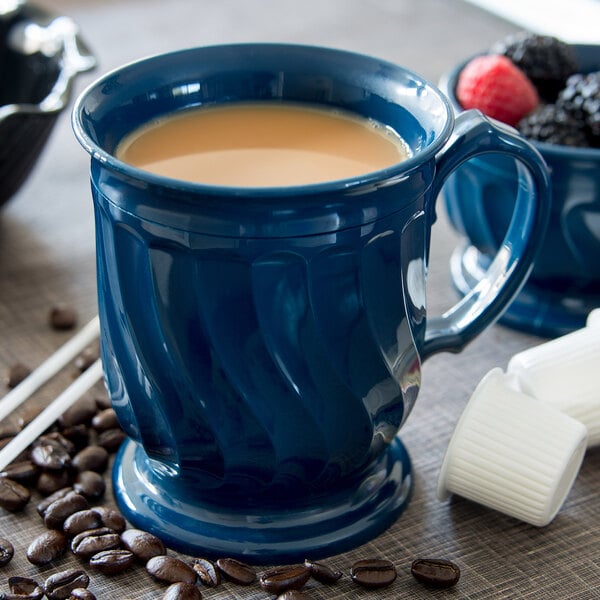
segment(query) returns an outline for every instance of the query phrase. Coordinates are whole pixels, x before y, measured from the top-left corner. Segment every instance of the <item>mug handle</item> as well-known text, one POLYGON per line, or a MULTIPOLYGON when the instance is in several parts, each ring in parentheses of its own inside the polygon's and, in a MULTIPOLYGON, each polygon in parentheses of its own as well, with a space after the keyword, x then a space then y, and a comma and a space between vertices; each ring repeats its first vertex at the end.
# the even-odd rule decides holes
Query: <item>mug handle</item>
POLYGON ((436 176, 432 191, 432 211, 446 178, 464 162, 478 155, 489 153, 500 153, 512 156, 517 162, 518 184, 517 197, 510 223, 503 241, 485 275, 467 295, 441 316, 428 318, 422 352, 422 359, 442 351, 459 352, 475 337, 502 315, 504 309, 516 296, 529 275, 533 266, 533 262, 542 242, 550 214, 551 201, 549 172, 543 159, 536 149, 513 129, 496 121, 492 121, 476 110, 469 110, 457 115, 453 133, 448 142, 436 157, 436 176))

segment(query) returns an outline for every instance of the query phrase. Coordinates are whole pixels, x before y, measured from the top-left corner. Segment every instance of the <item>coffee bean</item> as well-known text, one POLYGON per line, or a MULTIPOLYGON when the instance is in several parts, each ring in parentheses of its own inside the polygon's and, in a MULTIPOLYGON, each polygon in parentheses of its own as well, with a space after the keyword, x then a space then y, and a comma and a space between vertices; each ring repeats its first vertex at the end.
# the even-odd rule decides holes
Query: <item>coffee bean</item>
POLYGON ((50 600, 64 600, 70 596, 72 591, 79 588, 87 588, 90 582, 89 575, 80 569, 69 569, 52 574, 44 583, 44 591, 50 600))
POLYGON ((87 499, 92 501, 100 499, 104 496, 106 488, 106 484, 102 475, 94 471, 88 471, 90 470, 78 473, 73 484, 73 489, 87 499))
POLYGON ((17 424, 20 430, 21 430, 31 423, 43 410, 39 407, 33 406, 31 407, 27 407, 24 412, 20 413, 17 419, 17 424))
POLYGON ((120 428, 119 422, 117 418, 115 410, 112 408, 107 408, 95 414, 91 422, 92 426, 96 431, 100 432, 105 431, 109 429, 120 428))
MULTIPOLYGON (((4 438, 0 439, 0 449, 4 448, 7 445, 15 438, 6 437, 8 438, 4 438)), ((26 460, 28 459, 28 454, 23 458, 26 460)), ((20 458, 16 459, 19 460, 20 460, 20 458)))
POLYGON ((56 470, 62 470, 71 465, 71 456, 64 446, 54 439, 47 439, 40 438, 34 445, 31 451, 30 456, 33 463, 43 469, 55 471, 56 470))
POLYGON ((6 383, 9 388, 14 388, 20 383, 28 376, 31 374, 31 369, 23 363, 16 363, 11 365, 8 371, 7 379, 6 383))
POLYGON ((80 588, 87 588, 89 584, 89 576, 82 570, 72 568, 50 575, 44 583, 44 590, 47 597, 51 600, 66 600, 71 594, 72 590, 80 588))
POLYGON ((81 450, 90 443, 90 435, 88 427, 83 424, 79 424, 61 428, 61 432, 64 437, 73 443, 77 451, 81 450))
POLYGON ((40 469, 29 460, 21 460, 21 461, 10 463, 0 474, 1 477, 5 477, 26 485, 32 484, 36 479, 40 469))
POLYGON ((177 582, 179 583, 174 583, 169 586, 162 597, 162 600, 202 600, 202 595, 198 587, 194 584, 183 582, 177 582))
POLYGON ((359 585, 368 589, 376 589, 388 586, 395 581, 397 574, 396 568, 390 561, 383 559, 364 559, 354 563, 351 568, 351 576, 353 581, 359 585))
POLYGON ((102 473, 106 470, 108 463, 109 455, 106 449, 97 445, 90 445, 77 453, 72 460, 72 465, 80 472, 90 470, 102 473))
POLYGON ((1 507, 11 512, 17 512, 23 509, 29 501, 31 494, 29 490, 19 483, 8 478, 0 478, 0 507, 1 507))
POLYGON ((20 432, 20 428, 13 423, 9 422, 0 422, 0 439, 11 438, 15 436, 20 432))
POLYGON ((89 590, 85 588, 77 588, 72 590, 68 600, 96 600, 96 596, 89 590))
POLYGON ((124 547, 133 553, 136 558, 145 564, 151 558, 166 554, 166 549, 162 541, 157 537, 147 532, 137 529, 132 528, 124 530, 121 534, 121 540, 124 547))
POLYGON ((114 549, 102 551, 93 555, 89 561, 89 565, 105 575, 113 575, 121 573, 133 565, 135 558, 131 551, 122 549, 114 549))
POLYGON ((0 567, 7 565, 12 559, 14 555, 14 547, 12 543, 8 540, 4 538, 0 537, 0 567))
POLYGON ((288 590, 277 596, 276 600, 304 600, 308 598, 306 594, 298 590, 288 590))
POLYGON ((88 501, 82 495, 72 491, 50 504, 44 512, 44 524, 50 529, 61 529, 66 518, 77 512, 89 508, 88 501))
POLYGON ((92 346, 83 350, 76 358, 74 362, 74 366, 78 371, 82 372, 88 369, 99 357, 99 350, 96 346, 92 346))
POLYGON ((217 587, 221 582, 221 577, 220 572, 212 561, 202 558, 198 558, 193 561, 192 567, 197 574, 199 579, 202 584, 208 587, 217 587))
POLYGON ((249 585, 256 580, 256 572, 251 566, 232 558, 219 558, 216 563, 217 567, 225 578, 239 585, 249 585))
POLYGON ((193 584, 196 580, 196 573, 190 566, 180 559, 170 556, 162 555, 153 557, 146 562, 146 571, 154 578, 159 581, 170 583, 186 582, 193 584))
POLYGON ((87 395, 78 400, 78 401, 64 412, 58 419, 58 425, 62 428, 70 427, 80 425, 89 425, 97 411, 96 403, 92 396, 87 395))
POLYGON ((103 525, 101 517, 97 513, 90 509, 84 509, 72 514, 66 518, 63 524, 63 530, 69 537, 73 537, 84 531, 100 528, 103 525))
POLYGON ((71 473, 67 469, 60 471, 47 471, 40 473, 36 483, 36 488, 39 493, 45 496, 50 495, 57 491, 65 488, 71 483, 72 479, 71 473))
POLYGON ((88 560, 94 555, 101 551, 115 549, 120 546, 120 539, 118 534, 109 528, 103 527, 82 532, 76 535, 71 542, 71 549, 74 554, 80 558, 88 560))
POLYGON ((127 436, 123 430, 119 428, 113 428, 101 432, 98 436, 97 442, 99 446, 103 447, 109 452, 115 452, 121 445, 127 436))
POLYGON ((57 530, 48 530, 35 538, 30 544, 26 552, 26 556, 30 563, 38 566, 47 564, 58 558, 64 554, 67 548, 67 537, 61 532, 57 530))
POLYGON ((271 594, 278 595, 290 589, 300 590, 307 582, 310 578, 311 573, 309 568, 304 565, 292 565, 272 568, 262 573, 259 579, 260 586, 267 592, 271 594))
POLYGON ((125 519, 118 511, 108 507, 101 506, 97 506, 92 508, 93 511, 97 513, 100 517, 104 526, 109 528, 119 534, 125 530, 127 524, 125 519))
POLYGON ((43 517, 45 512, 50 505, 55 501, 65 496, 69 493, 73 491, 73 488, 67 486, 53 493, 46 498, 41 501, 37 504, 36 509, 39 515, 43 517))
POLYGON ((73 491, 49 505, 45 511, 43 519, 46 526, 50 529, 62 529, 64 523, 67 518, 75 513, 89 508, 89 504, 85 498, 79 494, 73 491))
POLYGON ((328 566, 322 563, 308 560, 305 560, 304 564, 310 571, 312 577, 316 580, 324 584, 332 584, 338 581, 342 576, 342 572, 333 570, 328 566))
POLYGON ((68 330, 72 329, 76 326, 78 319, 78 315, 75 308, 65 303, 59 303, 50 309, 48 317, 49 325, 56 330, 68 330))
POLYGON ((95 403, 98 410, 102 410, 113 407, 112 406, 112 402, 110 398, 106 393, 105 395, 97 396, 95 398, 95 403))
POLYGON ((55 442, 67 451, 70 456, 74 455, 76 450, 75 445, 58 431, 54 431, 45 434, 39 437, 37 441, 38 443, 49 442, 55 442))
POLYGON ((445 559, 434 559, 423 558, 414 560, 411 566, 411 574, 419 581, 430 586, 440 588, 446 588, 454 586, 459 580, 460 576, 460 568, 454 563, 445 559))
POLYGON ((2 594, 1 598, 4 600, 40 600, 44 594, 43 590, 36 581, 28 577, 16 576, 12 576, 8 578, 8 584, 10 592, 2 594))

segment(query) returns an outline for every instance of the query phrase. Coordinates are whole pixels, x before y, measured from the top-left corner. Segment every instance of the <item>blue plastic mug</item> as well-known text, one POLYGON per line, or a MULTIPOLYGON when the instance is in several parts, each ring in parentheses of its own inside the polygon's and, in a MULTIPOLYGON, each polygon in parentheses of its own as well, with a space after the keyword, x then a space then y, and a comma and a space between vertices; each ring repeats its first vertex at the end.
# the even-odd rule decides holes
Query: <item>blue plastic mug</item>
POLYGON ((544 233, 549 205, 547 173, 541 157, 524 139, 471 111, 454 120, 447 100, 433 85, 402 67, 345 51, 290 45, 252 44, 191 49, 146 59, 109 73, 81 94, 74 111, 74 132, 91 156, 91 178, 96 218, 98 282, 102 356, 108 389, 121 423, 129 437, 116 458, 112 481, 119 506, 133 524, 158 535, 173 547, 191 554, 238 557, 250 562, 280 563, 333 554, 361 544, 389 527, 408 503, 412 481, 410 461, 397 434, 419 393, 422 361, 438 351, 458 351, 499 316, 524 283, 544 233), (160 116, 190 107, 251 100, 300 102, 342 108, 389 125, 409 143, 414 155, 400 164, 356 178, 303 186, 257 189, 194 184, 154 175, 120 162, 113 152, 126 133, 160 116), (470 157, 494 150, 519 159, 521 183, 509 232, 486 276, 471 293, 442 317, 426 317, 425 282, 436 196, 449 174, 470 157))

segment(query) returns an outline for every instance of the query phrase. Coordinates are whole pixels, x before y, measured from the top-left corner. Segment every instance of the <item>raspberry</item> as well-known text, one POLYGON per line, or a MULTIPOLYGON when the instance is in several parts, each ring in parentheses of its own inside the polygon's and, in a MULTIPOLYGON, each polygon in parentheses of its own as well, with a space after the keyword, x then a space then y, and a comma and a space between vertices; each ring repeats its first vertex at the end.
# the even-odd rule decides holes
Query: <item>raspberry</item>
POLYGON ((531 81, 507 57, 500 55, 483 55, 473 59, 464 67, 459 76, 456 91, 457 98, 463 108, 468 109, 472 108, 479 109, 486 115, 508 124, 514 126, 526 115, 535 109, 539 103, 539 97, 531 81))

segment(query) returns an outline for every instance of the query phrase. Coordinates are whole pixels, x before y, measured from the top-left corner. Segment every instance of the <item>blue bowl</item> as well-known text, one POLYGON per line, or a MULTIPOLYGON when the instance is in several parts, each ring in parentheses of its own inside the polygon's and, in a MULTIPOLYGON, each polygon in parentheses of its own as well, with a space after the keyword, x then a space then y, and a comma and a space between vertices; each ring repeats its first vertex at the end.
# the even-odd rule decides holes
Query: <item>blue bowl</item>
MULTIPOLYGON (((548 337, 562 335, 583 326, 588 313, 600 305, 600 148, 577 148, 533 142, 546 161, 551 174, 552 190, 551 216, 544 242, 529 279, 523 290, 499 320, 504 324, 526 332, 548 337)), ((517 178, 514 160, 491 155, 471 160, 450 177, 443 189, 445 203, 451 224, 465 238, 451 257, 452 280, 460 293, 465 294, 478 282, 503 240, 513 209, 517 178)), ((581 72, 600 70, 600 45, 576 45, 581 72)), ((458 78, 468 59, 450 71, 440 82, 440 87, 449 98, 456 113, 463 111, 454 94, 458 78)))
POLYGON ((69 103, 74 76, 95 67, 96 61, 81 39, 73 21, 67 17, 57 16, 31 4, 16 1, 0 7, 0 206, 10 199, 29 175, 47 140, 59 114, 69 103))

